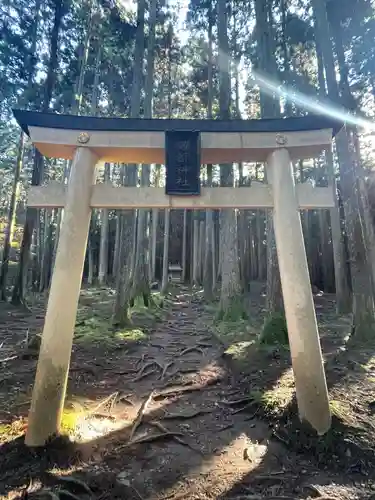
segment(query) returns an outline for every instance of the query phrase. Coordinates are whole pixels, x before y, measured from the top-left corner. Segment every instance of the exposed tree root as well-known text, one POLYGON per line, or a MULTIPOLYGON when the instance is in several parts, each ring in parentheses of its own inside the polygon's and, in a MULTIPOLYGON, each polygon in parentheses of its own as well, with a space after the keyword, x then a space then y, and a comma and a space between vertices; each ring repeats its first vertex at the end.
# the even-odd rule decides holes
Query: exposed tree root
POLYGON ((230 401, 222 401, 223 404, 227 406, 236 406, 243 403, 247 403, 248 404, 254 402, 254 398, 251 396, 247 396, 249 397, 244 397, 236 400, 230 401))
POLYGON ((316 498, 319 500, 336 500, 338 499, 330 496, 324 495, 320 489, 313 485, 306 485, 305 488, 309 489, 318 495, 317 496, 316 498))
POLYGON ((157 372, 156 368, 149 370, 151 371, 144 372, 133 379, 133 382, 139 381, 157 372))
POLYGON ((180 368, 175 372, 176 374, 179 373, 186 374, 195 373, 197 372, 197 368, 180 368))
POLYGON ((174 363, 173 361, 171 362, 166 363, 164 367, 161 375, 160 380, 163 380, 166 373, 169 367, 173 365, 174 363))
POLYGON ((133 380, 133 382, 138 381, 144 378, 145 377, 150 375, 156 372, 156 368, 146 373, 145 372, 146 369, 150 367, 156 365, 161 371, 163 376, 165 366, 164 368, 156 359, 145 364, 138 373, 138 374, 133 380))
POLYGON ((58 496, 60 500, 83 500, 80 498, 76 495, 72 493, 67 490, 61 490, 58 492, 58 496))
POLYGON ((197 343, 198 347, 208 348, 212 348, 213 347, 212 343, 200 342, 197 343))
POLYGON ((57 481, 61 483, 65 483, 68 487, 74 488, 81 491, 91 495, 93 494, 91 490, 87 484, 83 481, 75 477, 69 476, 62 476, 58 477, 54 476, 52 477, 57 481))
POLYGON ((2 363, 17 359, 19 356, 17 355, 13 355, 15 356, 11 356, 0 360, 0 363, 2 363))
POLYGON ((58 495, 51 491, 45 490, 41 490, 41 491, 34 493, 29 494, 28 496, 30 499, 34 498, 38 498, 42 497, 46 498, 49 497, 50 499, 51 500, 60 500, 60 498, 58 495))
MULTIPOLYGON (((201 454, 200 450, 197 450, 188 443, 178 435, 173 435, 173 439, 180 444, 189 448, 193 451, 201 454)), ((149 424, 157 428, 161 431, 165 433, 165 434, 171 432, 164 426, 158 421, 150 421, 149 424)))
POLYGON ((132 440, 135 433, 137 429, 141 424, 145 413, 149 405, 152 400, 154 395, 154 391, 152 391, 146 399, 142 403, 132 426, 129 437, 129 442, 132 440))
POLYGON ((132 440, 116 449, 116 451, 120 451, 124 449, 126 449, 134 445, 154 442, 160 440, 162 440, 168 438, 173 438, 176 436, 181 436, 184 434, 177 432, 163 432, 161 433, 148 435, 132 440))
POLYGON ((130 400, 128 395, 120 395, 119 397, 118 395, 117 402, 120 403, 125 403, 131 406, 134 406, 134 403, 130 400))
POLYGON ((192 346, 185 349, 179 353, 179 356, 182 356, 190 352, 196 351, 203 355, 204 354, 201 348, 200 348, 196 346, 192 346))
POLYGON ((272 437, 274 437, 275 438, 286 446, 289 447, 290 443, 289 440, 286 439, 281 436, 274 430, 272 433, 272 437))
POLYGON ((156 400, 166 398, 177 395, 185 393, 203 390, 209 386, 214 385, 221 381, 221 378, 216 378, 208 381, 205 385, 199 384, 194 384, 186 387, 182 387, 174 389, 167 389, 158 393, 154 398, 156 400))
MULTIPOLYGON (((133 382, 140 380, 146 376, 148 376, 147 372, 145 375, 145 370, 150 367, 152 367, 155 363, 154 361, 150 361, 143 366, 138 373, 138 374, 133 380, 133 382)), ((150 373, 150 374, 155 372, 156 370, 154 369, 148 373, 150 373)))
POLYGON ((152 361, 154 362, 154 364, 158 366, 161 371, 163 371, 164 367, 164 366, 160 364, 157 360, 152 361))
POLYGON ((145 359, 147 356, 147 354, 142 354, 141 358, 137 360, 139 361, 136 362, 136 365, 138 365, 142 363, 144 363, 145 359))
POLYGON ((144 499, 137 489, 132 485, 129 485, 131 489, 135 492, 139 499, 140 500, 144 500, 144 499))
POLYGON ((92 409, 88 411, 88 415, 95 414, 93 413, 98 413, 99 408, 100 408, 110 403, 110 409, 112 409, 113 405, 116 400, 118 395, 118 390, 107 397, 103 400, 96 406, 92 409))
MULTIPOLYGON (((244 420, 247 421, 254 419, 255 417, 259 412, 260 408, 258 408, 255 412, 250 415, 245 417, 244 420)), ((250 408, 250 405, 249 406, 250 408)))
POLYGON ((211 410, 197 410, 190 413, 166 413, 163 415, 163 419, 170 419, 168 420, 177 419, 191 419, 204 414, 210 413, 213 411, 211 410))
MULTIPOLYGON (((232 409, 231 412, 232 414, 236 414, 246 410, 250 408, 256 404, 258 403, 254 401, 253 401, 251 402, 250 402, 244 406, 238 409, 232 409)), ((257 411, 256 414, 258 411, 257 409, 257 411)))
POLYGON ((232 423, 228 423, 230 424, 227 424, 218 429, 217 432, 223 432, 233 427, 235 425, 232 423))
MULTIPOLYGON (((116 371, 112 371, 110 372, 116 375, 127 375, 131 374, 138 373, 138 370, 128 369, 130 370, 116 371)), ((108 368, 104 368, 107 370, 113 370, 110 367, 108 368)))

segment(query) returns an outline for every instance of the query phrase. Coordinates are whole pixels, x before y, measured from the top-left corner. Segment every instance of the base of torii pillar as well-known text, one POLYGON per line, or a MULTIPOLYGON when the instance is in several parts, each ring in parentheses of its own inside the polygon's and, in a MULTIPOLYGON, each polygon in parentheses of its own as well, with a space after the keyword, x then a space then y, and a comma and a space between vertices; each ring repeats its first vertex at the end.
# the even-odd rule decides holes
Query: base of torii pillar
POLYGON ((98 158, 87 148, 81 148, 76 150, 68 185, 66 202, 51 285, 37 368, 25 441, 26 445, 33 447, 43 446, 54 435, 59 434, 67 383, 75 324, 88 236, 91 214, 90 206, 92 187, 95 181, 95 166, 98 158))
POLYGON ((290 156, 286 149, 279 149, 270 154, 267 163, 267 171, 272 190, 274 205, 273 215, 275 236, 285 311, 293 369, 294 373, 299 416, 302 421, 307 421, 321 435, 328 431, 331 425, 331 417, 327 387, 317 324, 306 255, 299 209, 296 196, 294 179, 290 156))

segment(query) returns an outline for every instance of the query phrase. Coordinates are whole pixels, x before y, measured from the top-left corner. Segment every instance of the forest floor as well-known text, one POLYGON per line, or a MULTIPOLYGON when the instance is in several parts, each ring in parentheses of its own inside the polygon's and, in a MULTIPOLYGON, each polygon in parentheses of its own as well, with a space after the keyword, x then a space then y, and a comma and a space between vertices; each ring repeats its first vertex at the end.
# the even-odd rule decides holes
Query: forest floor
POLYGON ((41 331, 44 311, 40 301, 36 301, 30 314, 3 304, 0 310, 0 498, 88 499, 169 500, 258 500, 263 499, 290 500, 319 498, 323 500, 375 500, 375 344, 364 347, 347 340, 351 319, 335 315, 333 297, 323 295, 315 297, 325 359, 333 416, 332 430, 320 439, 299 423, 294 399, 293 380, 287 348, 260 345, 257 339, 264 317, 262 290, 254 285, 248 303, 251 319, 234 323, 217 323, 214 319, 215 306, 205 307, 198 292, 182 288, 165 300, 163 309, 153 308, 150 312, 137 304, 133 312, 134 328, 116 332, 109 326, 113 298, 111 290, 84 290, 81 299, 69 378, 67 403, 63 419, 63 430, 71 435, 71 442, 57 441, 41 451, 31 451, 22 443, 38 354, 26 343, 31 335, 41 331))

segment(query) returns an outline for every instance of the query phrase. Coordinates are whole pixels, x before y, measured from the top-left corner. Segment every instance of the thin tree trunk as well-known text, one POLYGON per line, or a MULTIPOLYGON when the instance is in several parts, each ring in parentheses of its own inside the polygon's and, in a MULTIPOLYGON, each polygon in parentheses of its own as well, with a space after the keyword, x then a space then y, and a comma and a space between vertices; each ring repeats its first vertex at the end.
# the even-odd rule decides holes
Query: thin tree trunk
POLYGON ((152 212, 152 222, 151 245, 151 270, 152 280, 156 280, 156 268, 157 246, 157 234, 159 215, 159 210, 157 209, 153 209, 152 212))
POLYGON ((184 209, 183 216, 183 228, 182 249, 182 256, 181 260, 182 274, 182 282, 184 283, 186 282, 186 278, 187 256, 187 209, 184 209))
POLYGON ((168 286, 168 275, 169 253, 169 243, 170 221, 170 210, 165 208, 164 229, 164 238, 163 257, 163 261, 162 284, 161 291, 164 295, 166 293, 168 286))
POLYGON ((193 277, 193 285, 199 285, 199 212, 195 210, 194 214, 193 225, 193 266, 192 279, 193 277))
MULTIPOLYGON (((116 220, 115 241, 113 258, 112 267, 112 277, 116 284, 118 275, 120 270, 119 266, 120 266, 119 260, 120 254, 121 230, 121 212, 117 212, 116 220)), ((125 171, 126 167, 125 164, 121 164, 120 169, 120 183, 122 187, 124 185, 125 177, 125 171)))
MULTIPOLYGON (((129 282, 131 279, 131 273, 132 265, 131 260, 134 254, 131 247, 135 240, 134 233, 136 230, 136 212, 131 210, 122 210, 118 216, 120 228, 119 240, 118 263, 118 271, 115 276, 116 280, 115 286, 116 290, 115 302, 114 303, 113 322, 114 326, 122 328, 127 326, 131 321, 129 315, 129 309, 130 291, 129 282)), ((136 181, 136 172, 137 168, 135 165, 126 167, 123 178, 123 185, 128 186, 134 186, 136 181)))
POLYGON ((112 267, 112 279, 116 277, 119 271, 119 260, 120 238, 121 229, 120 218, 120 214, 117 214, 116 220, 115 239, 112 267))
POLYGON ((346 262, 343 236, 341 226, 340 211, 338 203, 338 198, 336 178, 334 172, 334 167, 332 149, 328 149, 325 153, 327 168, 328 183, 333 192, 335 203, 335 207, 330 209, 330 215, 332 238, 333 254, 335 273, 336 309, 339 314, 345 314, 350 312, 352 308, 352 300, 346 266, 346 262))
POLYGON ((47 288, 49 284, 50 264, 52 257, 53 247, 52 242, 53 220, 53 211, 46 209, 44 215, 44 234, 43 249, 40 274, 39 292, 43 292, 47 288))
POLYGON ((16 220, 16 216, 17 202, 19 194, 19 186, 23 160, 24 146, 24 133, 21 131, 18 147, 16 166, 14 174, 12 193, 9 207, 7 228, 5 235, 0 278, 1 300, 7 300, 7 278, 9 266, 10 251, 11 247, 16 220))
MULTIPOLYGON (((142 296, 146 307, 150 304, 151 294, 149 276, 148 254, 147 250, 149 247, 148 231, 149 209, 140 209, 138 212, 137 240, 135 240, 134 251, 135 254, 131 298, 133 300, 138 296, 142 296)), ((157 0, 152 0, 150 3, 148 44, 147 49, 147 70, 145 84, 144 118, 152 118, 152 104, 154 77, 155 37, 155 30, 157 11, 157 0)), ((150 186, 150 165, 142 165, 141 176, 141 187, 150 186)))
POLYGON ((206 237, 205 236, 206 232, 205 227, 205 220, 200 220, 199 233, 199 280, 201 284, 203 281, 204 268, 205 258, 206 237))
MULTIPOLYGON (((102 286, 106 284, 108 275, 108 253, 109 243, 108 239, 109 235, 108 233, 109 227, 109 209, 102 209, 100 240, 99 264, 99 268, 98 277, 99 285, 102 286)), ((105 166, 104 177, 104 182, 109 184, 110 180, 110 164, 106 162, 105 166)))

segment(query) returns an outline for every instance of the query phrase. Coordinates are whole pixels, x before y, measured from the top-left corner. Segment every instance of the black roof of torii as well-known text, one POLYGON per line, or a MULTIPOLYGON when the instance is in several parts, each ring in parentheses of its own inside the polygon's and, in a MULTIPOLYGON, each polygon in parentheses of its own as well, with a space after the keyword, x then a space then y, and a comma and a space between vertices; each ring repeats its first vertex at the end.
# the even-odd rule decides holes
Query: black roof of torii
POLYGON ((332 128, 334 136, 343 126, 344 122, 320 115, 311 114, 301 117, 279 118, 244 120, 235 119, 231 120, 171 119, 114 118, 82 116, 19 110, 15 108, 13 115, 24 132, 29 136, 29 127, 34 126, 36 127, 88 131, 133 131, 163 132, 175 130, 183 131, 218 132, 252 132, 256 133, 273 132, 277 133, 320 130, 332 128))

